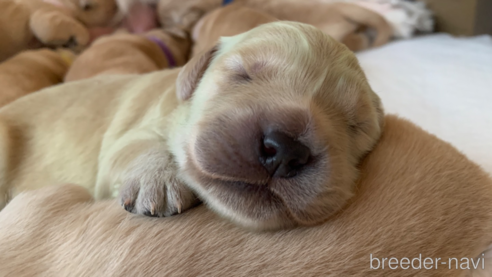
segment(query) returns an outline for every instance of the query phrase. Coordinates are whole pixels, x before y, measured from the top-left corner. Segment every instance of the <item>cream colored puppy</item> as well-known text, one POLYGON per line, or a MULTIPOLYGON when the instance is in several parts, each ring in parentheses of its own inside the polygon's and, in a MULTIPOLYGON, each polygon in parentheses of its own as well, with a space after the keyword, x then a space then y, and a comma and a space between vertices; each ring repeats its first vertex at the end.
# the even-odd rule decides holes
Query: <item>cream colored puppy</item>
POLYGON ((390 116, 386 120, 383 136, 377 146, 363 162, 356 195, 350 205, 327 223, 317 226, 277 232, 252 233, 237 227, 219 218, 205 208, 194 209, 182 215, 163 219, 146 219, 129 215, 112 202, 94 202, 85 189, 75 186, 54 187, 21 195, 10 203, 0 214, 0 276, 46 276, 315 276, 394 277, 417 276, 490 276, 492 265, 482 252, 492 241, 492 181, 481 169, 448 144, 425 132, 407 121, 390 116))
POLYGON ((0 188, 9 199, 24 190, 51 185, 56 182, 76 183, 90 189, 97 199, 118 196, 122 205, 129 211, 154 216, 167 216, 182 212, 197 203, 194 192, 214 210, 238 224, 257 229, 272 229, 297 225, 310 225, 323 222, 343 207, 352 195, 361 159, 375 144, 380 136, 383 119, 379 98, 370 88, 354 55, 345 47, 312 26, 298 23, 278 22, 264 25, 237 36, 222 39, 218 45, 193 59, 181 70, 164 71, 140 77, 102 78, 70 84, 43 91, 12 104, 0 111, 3 133, 0 137, 2 170, 0 188))

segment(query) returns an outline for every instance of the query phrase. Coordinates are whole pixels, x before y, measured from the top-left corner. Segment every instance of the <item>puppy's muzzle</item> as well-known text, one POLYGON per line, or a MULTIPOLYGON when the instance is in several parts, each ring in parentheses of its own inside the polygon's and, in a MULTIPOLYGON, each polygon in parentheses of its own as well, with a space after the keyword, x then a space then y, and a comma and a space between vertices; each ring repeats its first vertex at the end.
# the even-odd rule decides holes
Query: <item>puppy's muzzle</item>
POLYGON ((312 133, 306 129, 309 121, 309 114, 304 110, 287 109, 283 112, 280 108, 269 114, 264 113, 268 109, 238 112, 234 118, 232 111, 221 113, 213 119, 202 124, 194 146, 195 160, 196 164, 202 173, 214 178, 230 181, 237 181, 260 185, 268 185, 272 179, 280 180, 292 178, 303 174, 316 160, 308 140, 300 138, 306 133, 312 133))
POLYGON ((288 106, 260 108, 250 108, 246 105, 241 109, 227 109, 204 115, 205 120, 197 125, 196 137, 192 142, 185 171, 199 192, 203 200, 235 221, 247 226, 264 229, 277 228, 294 224, 313 224, 327 218, 340 205, 337 199, 341 199, 337 189, 330 184, 333 169, 325 142, 317 133, 318 123, 309 109, 288 106))
POLYGON ((282 178, 288 178, 296 176, 304 167, 310 159, 311 154, 308 147, 286 134, 280 131, 268 131, 264 137, 261 146, 259 160, 268 172, 271 177, 282 178))

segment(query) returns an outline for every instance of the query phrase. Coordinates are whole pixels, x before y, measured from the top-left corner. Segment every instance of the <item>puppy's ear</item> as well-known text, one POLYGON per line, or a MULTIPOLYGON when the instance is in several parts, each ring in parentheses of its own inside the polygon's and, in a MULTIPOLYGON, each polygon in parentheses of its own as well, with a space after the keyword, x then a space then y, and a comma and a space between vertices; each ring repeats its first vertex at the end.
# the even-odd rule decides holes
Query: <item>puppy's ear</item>
POLYGON ((211 49, 201 53, 193 58, 183 67, 178 76, 176 86, 176 90, 177 96, 180 101, 184 101, 190 98, 197 87, 214 56, 218 48, 218 44, 211 49))
POLYGON ((368 94, 359 104, 358 113, 355 120, 356 124, 353 130, 353 138, 355 143, 351 149, 356 159, 359 159, 374 147, 375 143, 379 140, 384 127, 384 109, 379 96, 371 90, 368 94))

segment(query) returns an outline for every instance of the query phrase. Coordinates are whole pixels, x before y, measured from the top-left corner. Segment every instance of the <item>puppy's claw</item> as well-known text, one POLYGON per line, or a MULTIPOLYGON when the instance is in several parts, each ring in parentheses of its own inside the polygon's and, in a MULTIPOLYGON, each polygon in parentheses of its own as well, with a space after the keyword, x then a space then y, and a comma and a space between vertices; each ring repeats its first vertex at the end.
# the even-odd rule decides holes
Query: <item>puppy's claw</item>
POLYGON ((125 207, 129 206, 132 208, 131 212, 151 217, 162 217, 171 216, 183 212, 192 207, 195 196, 192 191, 181 182, 177 176, 178 169, 170 154, 162 149, 158 148, 147 153, 143 154, 132 163, 127 170, 121 181, 120 192, 120 198, 125 207), (131 199, 131 202, 126 199, 131 199))
POLYGON ((129 212, 132 212, 133 208, 133 205, 131 199, 128 199, 124 201, 123 205, 125 210, 129 212))
POLYGON ((155 209, 156 211, 155 206, 155 204, 153 203, 152 202, 150 212, 153 217, 155 214, 155 209))
POLYGON ((158 214, 152 214, 151 211, 148 210, 143 213, 145 216, 152 217, 159 217, 158 214))

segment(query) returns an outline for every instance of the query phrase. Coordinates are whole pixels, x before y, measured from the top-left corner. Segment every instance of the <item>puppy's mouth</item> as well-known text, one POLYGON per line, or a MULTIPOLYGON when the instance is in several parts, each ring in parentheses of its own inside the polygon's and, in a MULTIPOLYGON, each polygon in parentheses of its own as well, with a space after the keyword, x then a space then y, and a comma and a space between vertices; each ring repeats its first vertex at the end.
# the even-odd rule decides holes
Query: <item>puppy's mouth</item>
POLYGON ((331 207, 327 208, 320 204, 320 196, 332 193, 326 189, 328 170, 326 163, 315 158, 303 172, 289 178, 280 178, 272 177, 256 179, 252 175, 252 182, 245 180, 239 180, 230 176, 215 176, 201 169, 193 159, 189 158, 185 174, 193 179, 194 188, 199 196, 208 206, 237 223, 250 228, 266 230, 290 227, 297 225, 309 225, 316 224, 326 219, 327 215, 332 215, 331 207))
POLYGON ((241 181, 231 181, 216 179, 211 179, 215 186, 220 187, 220 189, 232 194, 236 197, 247 198, 252 198, 258 202, 253 205, 261 205, 267 207, 275 206, 282 203, 281 197, 277 195, 269 188, 268 184, 264 184, 260 185, 241 181))
POLYGON ((198 169, 192 161, 189 161, 184 173, 193 179, 193 183, 198 184, 194 188, 201 199, 210 207, 215 210, 220 214, 243 226, 255 229, 261 229, 266 230, 293 226, 295 223, 281 197, 272 190, 268 183, 258 184, 235 180, 225 180, 221 178, 213 178, 209 174, 205 174, 198 169))

